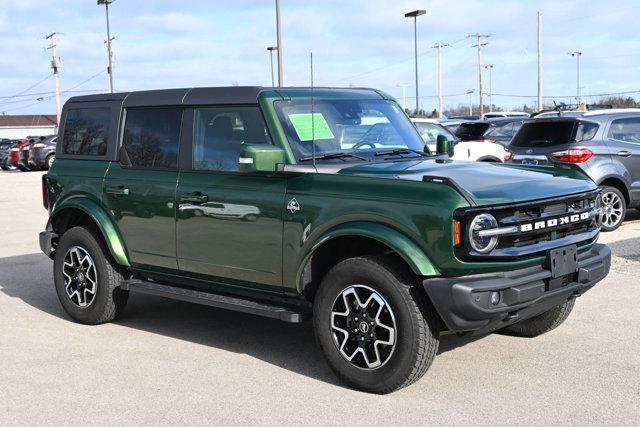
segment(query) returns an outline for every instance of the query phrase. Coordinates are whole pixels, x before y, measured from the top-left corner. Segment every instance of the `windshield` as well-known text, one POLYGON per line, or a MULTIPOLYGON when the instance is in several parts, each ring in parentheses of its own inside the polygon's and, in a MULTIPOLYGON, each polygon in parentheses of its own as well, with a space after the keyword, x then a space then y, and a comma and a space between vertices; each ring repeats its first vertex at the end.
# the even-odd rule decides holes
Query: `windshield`
POLYGON ((590 122, 566 121, 548 121, 539 120, 525 123, 514 137, 511 145, 519 147, 544 146, 557 145, 570 143, 576 141, 578 142, 592 139, 595 135, 598 128, 598 124, 590 122))
POLYGON ((342 156, 335 158, 317 159, 324 162, 364 161, 375 158, 375 152, 393 150, 407 150, 402 156, 413 157, 417 156, 409 150, 424 152, 428 150, 413 125, 395 102, 386 100, 314 100, 312 113, 310 98, 297 100, 278 101, 274 104, 292 150, 297 160, 306 159, 313 155, 313 142, 314 140, 316 157, 337 154, 357 154, 353 156, 342 156))
POLYGON ((443 126, 438 124, 425 122, 414 122, 415 125, 420 135, 426 144, 435 146, 437 142, 437 137, 440 135, 444 135, 448 141, 454 141, 458 139, 447 129, 443 126))

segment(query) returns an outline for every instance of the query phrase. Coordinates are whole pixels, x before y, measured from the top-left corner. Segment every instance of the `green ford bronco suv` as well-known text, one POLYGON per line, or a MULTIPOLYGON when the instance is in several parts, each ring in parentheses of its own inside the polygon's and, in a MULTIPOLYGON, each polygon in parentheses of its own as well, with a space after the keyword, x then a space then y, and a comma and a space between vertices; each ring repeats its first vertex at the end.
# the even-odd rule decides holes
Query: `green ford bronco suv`
POLYGON ((43 180, 43 197, 50 218, 39 239, 42 250, 52 259, 56 292, 65 311, 80 323, 97 324, 114 320, 123 310, 130 292, 140 292, 294 322, 312 317, 318 344, 335 373, 350 386, 374 393, 388 393, 418 380, 433 362, 441 334, 501 332, 530 338, 553 329, 567 318, 577 297, 608 275, 611 254, 607 246, 597 243, 601 218, 599 189, 576 169, 450 161, 451 141, 439 140, 438 153, 430 153, 405 113, 391 97, 377 90, 364 89, 228 87, 160 90, 74 97, 64 105, 55 162, 43 180))

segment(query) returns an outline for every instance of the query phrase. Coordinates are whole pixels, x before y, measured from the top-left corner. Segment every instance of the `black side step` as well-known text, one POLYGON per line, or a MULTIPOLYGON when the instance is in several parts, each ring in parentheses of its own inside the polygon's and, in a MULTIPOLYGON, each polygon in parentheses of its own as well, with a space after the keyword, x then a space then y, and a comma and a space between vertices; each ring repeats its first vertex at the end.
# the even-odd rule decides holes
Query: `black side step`
POLYGON ((132 279, 126 281, 121 287, 126 290, 148 294, 204 305, 278 319, 282 321, 293 323, 302 323, 302 313, 295 312, 280 306, 265 304, 243 299, 183 288, 148 281, 132 279))

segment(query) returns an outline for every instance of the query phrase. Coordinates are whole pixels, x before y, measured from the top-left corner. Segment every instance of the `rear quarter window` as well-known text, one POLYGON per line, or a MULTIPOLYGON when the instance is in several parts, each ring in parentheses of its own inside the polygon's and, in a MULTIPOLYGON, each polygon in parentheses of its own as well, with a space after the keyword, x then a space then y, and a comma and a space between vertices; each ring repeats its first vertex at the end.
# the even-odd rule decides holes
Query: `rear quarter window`
POLYGON ((63 153, 68 155, 87 156, 105 156, 107 152, 110 114, 110 108, 86 108, 84 109, 69 109, 66 114, 61 148, 63 153))

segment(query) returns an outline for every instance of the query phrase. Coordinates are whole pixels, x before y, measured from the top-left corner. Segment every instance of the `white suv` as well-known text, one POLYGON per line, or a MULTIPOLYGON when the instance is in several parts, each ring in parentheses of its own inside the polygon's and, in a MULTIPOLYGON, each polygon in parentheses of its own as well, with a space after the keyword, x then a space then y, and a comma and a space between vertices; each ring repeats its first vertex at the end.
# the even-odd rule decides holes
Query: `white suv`
POLYGON ((438 135, 443 135, 449 140, 456 142, 452 159, 457 160, 462 160, 492 162, 503 162, 510 159, 511 153, 501 145, 492 142, 476 141, 460 141, 456 136, 443 126, 434 122, 430 119, 411 118, 411 119, 425 143, 431 152, 436 152, 436 143, 438 135))

